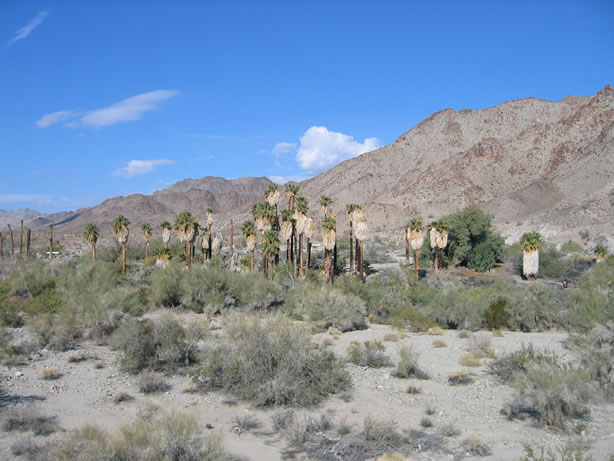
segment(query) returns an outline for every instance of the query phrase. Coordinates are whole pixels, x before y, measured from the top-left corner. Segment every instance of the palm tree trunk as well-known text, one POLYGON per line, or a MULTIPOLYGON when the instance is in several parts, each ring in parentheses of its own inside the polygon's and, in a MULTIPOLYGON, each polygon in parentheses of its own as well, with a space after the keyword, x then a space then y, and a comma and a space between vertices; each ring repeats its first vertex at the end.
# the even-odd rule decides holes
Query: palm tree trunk
POLYGON ((290 265, 292 260, 291 255, 291 246, 290 239, 288 239, 286 240, 287 250, 287 264, 290 265))
POLYGON ((92 257, 94 262, 96 262, 96 247, 94 244, 92 247, 92 257))
POLYGON ((0 258, 3 258, 3 236, 1 232, 0 233, 0 258))
POLYGON ((31 235, 31 229, 28 228, 26 232, 26 258, 28 258, 30 257, 30 253, 31 235))
POLYGON ((433 250, 435 250, 434 267, 434 271, 437 273, 439 270, 438 252, 438 248, 437 247, 433 250))
POLYGON ((250 253, 250 270, 252 271, 254 270, 255 262, 255 250, 251 250, 250 253))
POLYGON ((146 258, 149 258, 150 256, 150 245, 148 241, 146 243, 146 258))
POLYGON ((325 254, 326 252, 325 261, 325 269, 327 276, 327 283, 332 286, 332 254, 331 256, 332 250, 325 249, 325 254))
POLYGON ((208 250, 207 248, 208 254, 208 258, 211 259, 212 255, 212 230, 210 225, 208 228, 208 237, 207 235, 208 241, 208 250))
POLYGON ((53 226, 51 223, 49 230, 49 235, 50 233, 49 240, 49 258, 50 260, 53 259, 53 226))
POLYGON ((359 261, 360 267, 360 271, 359 269, 360 275, 360 279, 363 283, 364 281, 364 269, 363 262, 364 248, 364 244, 361 240, 360 245, 360 263, 359 261))
POLYGON ((417 249, 416 248, 414 257, 415 259, 414 263, 415 267, 415 272, 416 280, 419 280, 419 250, 417 249))
POLYGON ((349 262, 349 273, 352 274, 353 272, 354 257, 353 250, 353 224, 351 220, 350 219, 349 228, 349 243, 350 241, 349 248, 350 253, 349 262))
POLYGON ((303 256, 303 234, 299 234, 299 256, 300 254, 299 263, 299 276, 302 278, 306 277, 305 276, 303 264, 304 263, 303 256))
POLYGON ((289 263, 293 263, 294 259, 294 229, 293 229, 291 234, 290 241, 290 256, 289 263))
POLYGON ((125 279, 126 277, 126 244, 124 243, 122 243, 122 275, 125 279))
POLYGON ((263 271, 266 275, 268 268, 268 260, 267 255, 263 253, 262 257, 263 267, 263 271))
POLYGON ((409 247, 409 240, 407 236, 407 232, 405 232, 405 249, 406 265, 409 266, 409 256, 410 252, 409 247))
POLYGON ((312 244, 309 238, 307 240, 307 253, 306 270, 308 271, 310 267, 311 257, 311 248, 312 244))
MULTIPOLYGON (((269 267, 269 280, 274 280, 274 264, 270 264, 269 267)), ((268 258, 267 259, 268 261, 268 258)))
POLYGON ((11 245, 11 258, 14 258, 14 239, 12 229, 10 225, 11 224, 7 224, 9 232, 10 239, 11 245))
POLYGON ((333 271, 335 271, 337 266, 337 246, 336 241, 333 250, 333 261, 332 268, 333 266, 333 271))
POLYGON ((233 221, 231 218, 230 223, 230 239, 229 237, 230 245, 230 250, 231 256, 232 256, 234 252, 233 239, 233 221))
POLYGON ((19 255, 21 259, 23 256, 23 230, 24 232, 23 223, 23 219, 21 219, 20 222, 20 240, 19 255))
POLYGON ((358 239, 355 239, 355 257, 354 261, 355 267, 355 272, 358 273, 359 269, 359 260, 358 262, 359 256, 359 243, 358 239))
POLYGON ((192 244, 189 240, 187 243, 187 248, 188 260, 187 258, 188 264, 188 268, 191 268, 192 262, 192 244))

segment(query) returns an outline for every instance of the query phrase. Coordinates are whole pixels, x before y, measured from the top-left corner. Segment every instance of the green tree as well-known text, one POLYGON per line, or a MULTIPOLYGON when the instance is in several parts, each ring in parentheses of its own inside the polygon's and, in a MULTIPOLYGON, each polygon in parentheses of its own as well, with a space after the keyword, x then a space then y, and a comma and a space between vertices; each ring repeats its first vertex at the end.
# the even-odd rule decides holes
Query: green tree
POLYGON ((280 243, 278 235, 275 231, 271 230, 266 230, 263 235, 262 249, 263 253, 267 255, 267 260, 271 262, 268 267, 268 271, 269 279, 273 281, 274 275, 274 265, 272 262, 275 258, 275 257, 279 252, 280 243))
POLYGON ((96 247, 97 241, 100 235, 96 224, 92 223, 88 223, 85 227, 83 234, 84 239, 88 242, 92 249, 92 258, 95 263, 96 260, 96 247))
POLYGON ((167 249, 171 238, 171 233, 172 227, 170 223, 166 220, 165 220, 161 222, 160 226, 162 230, 162 239, 164 244, 167 249))
POLYGON ((152 233, 152 231, 151 227, 149 223, 144 223, 141 227, 142 235, 146 243, 146 257, 149 258, 150 256, 150 241, 152 233))
POLYGON ((327 217, 330 209, 330 207, 333 203, 333 199, 330 196, 326 195, 322 195, 319 200, 318 203, 320 205, 323 216, 325 218, 327 217))
POLYGON ((125 279, 126 275, 126 244, 128 240, 129 234, 129 227, 130 223, 128 219, 122 215, 118 215, 114 220, 112 224, 112 228, 117 237, 118 242, 121 244, 122 250, 122 275, 125 279))

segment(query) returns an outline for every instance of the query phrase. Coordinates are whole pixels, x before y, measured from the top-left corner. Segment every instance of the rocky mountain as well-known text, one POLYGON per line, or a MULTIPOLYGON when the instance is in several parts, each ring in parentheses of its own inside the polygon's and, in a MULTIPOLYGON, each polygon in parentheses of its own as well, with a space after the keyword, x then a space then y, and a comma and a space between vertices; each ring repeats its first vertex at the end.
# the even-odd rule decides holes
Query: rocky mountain
MULTIPOLYGON (((401 229, 413 215, 421 215, 427 222, 471 204, 477 204, 494 214, 496 225, 511 242, 528 230, 537 230, 554 240, 579 239, 579 230, 589 230, 592 237, 602 235, 614 241, 614 91, 609 85, 592 97, 569 97, 557 102, 531 98, 510 101, 489 109, 456 111, 448 108, 432 115, 388 145, 344 162, 314 178, 300 183, 301 191, 310 201, 313 215, 318 213, 317 199, 325 193, 335 200, 334 208, 339 212, 338 230, 346 229, 345 203, 362 203, 371 230, 401 238, 401 229)), ((111 220, 120 213, 128 216, 135 230, 145 221, 156 227, 162 219, 172 220, 180 210, 189 209, 203 222, 206 207, 214 208, 219 229, 225 229, 231 217, 238 223, 248 217, 250 207, 255 201, 263 199, 264 191, 271 181, 266 178, 244 178, 229 180, 212 176, 199 179, 186 179, 150 195, 139 194, 109 199, 94 207, 70 212, 32 217, 29 226, 42 228, 53 222, 58 232, 80 233, 87 222, 97 222, 104 235, 110 235, 111 220)), ((0 222, 7 222, 0 213, 0 222)))
POLYGON ((539 230, 551 238, 578 238, 578 231, 585 228, 614 240, 612 225, 614 221, 614 91, 609 85, 592 97, 568 97, 556 103, 533 98, 510 101, 488 109, 455 111, 448 108, 432 115, 390 144, 342 163, 322 174, 303 183, 300 191, 312 199, 327 193, 339 204, 351 203, 366 203, 367 218, 371 217, 372 228, 399 229, 415 214, 419 214, 429 221, 473 203, 478 204, 493 214, 497 225, 511 240, 516 239, 526 230, 539 230))
POLYGON ((8 211, 0 208, 0 222, 4 225, 9 224, 14 227, 18 226, 22 218, 24 223, 29 222, 37 217, 43 214, 39 212, 28 208, 19 209, 8 211))

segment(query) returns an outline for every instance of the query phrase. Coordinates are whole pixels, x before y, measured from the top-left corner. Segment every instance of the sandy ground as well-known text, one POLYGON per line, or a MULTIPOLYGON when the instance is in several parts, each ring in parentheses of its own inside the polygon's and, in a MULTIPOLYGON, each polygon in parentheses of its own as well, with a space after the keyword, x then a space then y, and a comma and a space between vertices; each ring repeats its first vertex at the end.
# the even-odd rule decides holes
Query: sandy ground
MULTIPOLYGON (((591 418, 586 423, 583 436, 571 436, 534 426, 531 421, 510 421, 499 412, 514 391, 487 373, 485 365, 472 369, 476 376, 475 383, 462 386, 450 386, 447 381, 449 373, 463 368, 458 362, 469 346, 469 340, 458 338, 456 331, 445 331, 443 336, 409 333, 398 342, 385 342, 387 354, 395 364, 399 361, 398 349, 403 344, 411 345, 420 355, 419 365, 432 376, 430 380, 398 379, 391 376, 392 368, 374 369, 348 365, 354 384, 351 399, 333 396, 317 407, 305 411, 314 414, 327 413, 334 422, 343 420, 359 428, 366 416, 395 421, 399 429, 411 428, 433 431, 450 422, 462 432, 459 436, 446 438, 448 453, 418 452, 410 459, 449 460, 457 452, 463 439, 472 434, 478 434, 492 449, 494 455, 479 459, 498 460, 518 460, 523 453, 523 442, 539 446, 557 446, 569 440, 586 442, 594 459, 609 461, 614 452, 614 405, 606 402, 591 406, 591 418), (432 419, 435 427, 424 429, 419 425, 427 408, 435 410, 432 419), (406 391, 410 384, 421 388, 421 393, 409 395, 406 391), (444 340, 448 347, 434 348, 432 344, 435 339, 444 340)), ((168 392, 147 396, 139 393, 134 378, 119 371, 117 367, 117 354, 106 347, 83 343, 81 349, 91 358, 77 363, 68 363, 68 356, 75 352, 57 352, 45 351, 32 357, 27 365, 1 368, 1 378, 10 396, 11 404, 32 404, 47 415, 57 415, 60 426, 66 431, 77 428, 87 423, 113 430, 123 423, 131 423, 136 417, 137 410, 147 402, 152 402, 164 408, 171 406, 196 415, 202 423, 213 425, 211 430, 221 432, 226 450, 244 459, 259 460, 280 460, 286 444, 280 436, 272 431, 271 416, 276 410, 255 409, 220 392, 194 394, 183 392, 191 380, 186 376, 175 376, 168 379, 172 386, 168 392), (249 413, 254 415, 264 424, 253 432, 240 433, 235 430, 234 418, 249 413), (49 381, 39 378, 43 367, 56 367, 63 375, 58 379, 49 381), (119 392, 127 392, 135 399, 115 405, 111 399, 119 392), (104 368, 97 368, 98 363, 104 364, 104 368)), ((536 348, 553 350, 572 359, 561 344, 568 334, 559 332, 533 333, 504 332, 505 337, 493 337, 489 332, 481 332, 491 338, 492 346, 499 355, 532 343, 536 348)), ((394 330, 387 326, 371 325, 369 329, 335 336, 325 333, 314 335, 314 341, 327 342, 337 355, 344 355, 350 341, 364 341, 371 338, 382 339, 394 330)), ((0 459, 12 459, 9 446, 15 435, 0 432, 0 459)), ((49 437, 63 437, 62 432, 49 437)))

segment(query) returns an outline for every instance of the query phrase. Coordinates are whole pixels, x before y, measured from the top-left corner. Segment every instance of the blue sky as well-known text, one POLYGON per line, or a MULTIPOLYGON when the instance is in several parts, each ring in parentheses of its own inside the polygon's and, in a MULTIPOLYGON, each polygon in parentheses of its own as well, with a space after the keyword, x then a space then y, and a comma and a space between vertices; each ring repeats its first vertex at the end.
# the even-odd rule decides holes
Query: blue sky
POLYGON ((125 1, 95 2, 7 1, 0 4, 0 209, 28 207, 47 212, 90 206, 112 196, 152 192, 184 178, 262 176, 284 179, 311 177, 342 160, 391 142, 433 112, 449 107, 456 109, 491 107, 507 100, 532 96, 555 101, 570 95, 592 95, 614 80, 614 1, 503 2, 481 1, 414 2, 358 1, 208 2, 184 1, 125 1))

